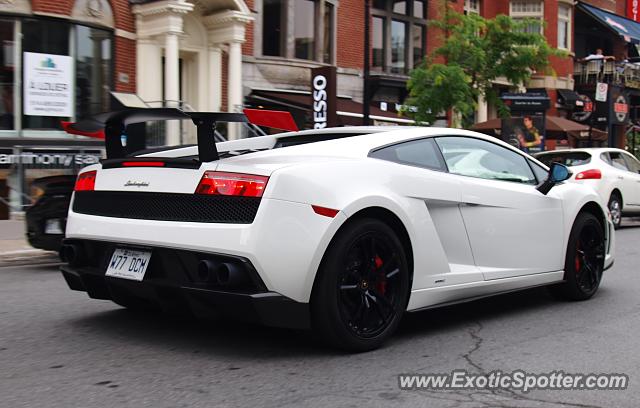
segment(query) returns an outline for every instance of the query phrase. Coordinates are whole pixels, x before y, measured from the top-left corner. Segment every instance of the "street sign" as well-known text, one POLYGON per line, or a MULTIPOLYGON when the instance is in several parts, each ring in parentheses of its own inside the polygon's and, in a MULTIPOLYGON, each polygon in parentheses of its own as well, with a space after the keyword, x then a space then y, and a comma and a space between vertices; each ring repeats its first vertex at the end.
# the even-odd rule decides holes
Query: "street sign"
POLYGON ((598 82, 596 87, 596 91, 595 98, 596 101, 605 102, 607 101, 608 88, 608 84, 606 83, 602 83, 598 82))

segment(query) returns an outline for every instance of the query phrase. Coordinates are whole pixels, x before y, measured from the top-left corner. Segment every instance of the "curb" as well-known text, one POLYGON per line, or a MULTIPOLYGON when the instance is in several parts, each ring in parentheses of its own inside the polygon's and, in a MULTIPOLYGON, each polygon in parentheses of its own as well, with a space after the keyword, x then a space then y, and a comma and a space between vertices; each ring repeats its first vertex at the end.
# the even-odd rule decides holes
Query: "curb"
POLYGON ((47 251, 36 249, 27 249, 23 250, 8 251, 0 253, 0 267, 5 266, 32 265, 52 263, 61 263, 57 253, 52 251, 47 251))

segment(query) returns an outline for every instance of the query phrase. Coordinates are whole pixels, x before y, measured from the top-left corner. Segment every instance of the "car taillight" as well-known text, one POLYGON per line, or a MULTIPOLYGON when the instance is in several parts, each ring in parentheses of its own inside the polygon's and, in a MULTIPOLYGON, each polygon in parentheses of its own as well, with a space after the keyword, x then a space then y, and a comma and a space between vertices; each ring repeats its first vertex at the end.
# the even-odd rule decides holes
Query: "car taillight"
POLYGON ((262 197, 265 188, 269 177, 265 176, 235 173, 231 173, 211 171, 204 172, 204 174, 195 192, 196 194, 215 195, 253 197, 262 197))
POLYGON ((165 163, 161 161, 125 161, 127 162, 122 162, 121 166, 124 167, 164 167, 165 163))
POLYGON ((96 179, 97 171, 93 170, 95 171, 90 171, 79 174, 75 184, 74 191, 93 191, 95 188, 95 183, 96 179))
POLYGON ((575 176, 576 180, 595 179, 601 179, 602 177, 601 171, 598 169, 591 169, 579 173, 575 176))

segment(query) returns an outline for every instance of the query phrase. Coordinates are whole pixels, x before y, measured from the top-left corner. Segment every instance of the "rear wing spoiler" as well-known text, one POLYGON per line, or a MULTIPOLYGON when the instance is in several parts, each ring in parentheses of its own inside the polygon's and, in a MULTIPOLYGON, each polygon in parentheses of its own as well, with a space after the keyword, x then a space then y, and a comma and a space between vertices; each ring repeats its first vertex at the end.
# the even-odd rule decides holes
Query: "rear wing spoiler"
POLYGON ((74 123, 68 122, 62 122, 63 129, 70 134, 99 138, 104 139, 107 159, 120 159, 126 157, 126 150, 121 141, 121 136, 126 133, 126 129, 128 125, 150 121, 165 120, 191 120, 197 128, 197 143, 200 162, 209 162, 218 160, 219 156, 215 141, 215 130, 217 122, 240 123, 248 123, 280 129, 298 131, 297 127, 289 112, 245 109, 243 113, 209 112, 186 112, 177 108, 137 108, 99 114, 91 118, 74 123))

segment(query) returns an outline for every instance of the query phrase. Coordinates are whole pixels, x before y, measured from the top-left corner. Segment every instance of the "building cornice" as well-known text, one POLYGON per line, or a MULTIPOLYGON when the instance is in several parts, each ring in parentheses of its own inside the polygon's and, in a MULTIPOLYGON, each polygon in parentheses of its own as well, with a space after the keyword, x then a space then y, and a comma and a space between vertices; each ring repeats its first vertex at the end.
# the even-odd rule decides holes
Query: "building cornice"
POLYGON ((161 14, 186 14, 194 10, 194 5, 183 0, 165 0, 161 1, 157 1, 149 3, 134 5, 132 8, 132 12, 137 15, 143 16, 149 16, 161 14))
POLYGON ((229 10, 222 12, 208 15, 203 17, 203 22, 205 26, 210 29, 218 28, 226 25, 240 23, 244 25, 254 20, 253 16, 237 11, 229 10))

